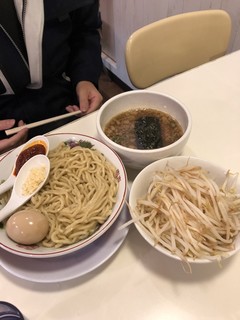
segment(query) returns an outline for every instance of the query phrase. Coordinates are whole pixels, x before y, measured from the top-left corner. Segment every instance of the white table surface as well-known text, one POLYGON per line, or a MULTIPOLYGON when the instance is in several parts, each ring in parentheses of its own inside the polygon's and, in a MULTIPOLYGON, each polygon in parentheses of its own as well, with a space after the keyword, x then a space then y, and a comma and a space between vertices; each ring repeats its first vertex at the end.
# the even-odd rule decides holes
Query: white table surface
MULTIPOLYGON (((11 275, 0 267, 0 300, 4 300, 15 304, 29 320, 81 320, 113 320, 153 320, 157 319, 172 320, 228 320, 240 319, 240 253, 224 262, 221 269, 217 264, 193 265, 192 274, 185 274, 180 263, 162 255, 148 245, 132 225, 127 237, 117 253, 104 264, 91 273, 76 279, 65 282, 52 284, 41 284, 23 280, 11 275)), ((183 154, 197 156, 217 163, 234 171, 240 171, 240 51, 239 51, 152 86, 149 90, 170 94, 185 103, 192 115, 193 123, 192 133, 183 154)), ((55 132, 75 132, 97 136, 95 124, 96 113, 92 114, 56 130, 55 132)), ((129 180, 134 179, 136 172, 128 170, 129 180)))

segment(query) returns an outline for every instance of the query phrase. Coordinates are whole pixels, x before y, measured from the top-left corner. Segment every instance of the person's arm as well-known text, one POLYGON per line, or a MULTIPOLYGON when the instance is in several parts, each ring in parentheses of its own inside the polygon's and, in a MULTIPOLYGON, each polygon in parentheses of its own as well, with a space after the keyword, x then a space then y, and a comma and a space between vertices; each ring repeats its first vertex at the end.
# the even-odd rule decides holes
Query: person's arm
MULTIPOLYGON (((76 91, 79 101, 80 108, 83 112, 88 113, 97 109, 100 105, 102 101, 102 97, 98 89, 98 81, 102 70, 101 47, 101 43, 99 29, 101 26, 101 22, 99 12, 99 1, 95 1, 92 5, 85 6, 71 13, 71 17, 73 26, 73 31, 70 39, 71 53, 68 65, 68 73, 71 79, 73 85, 76 89, 76 91)), ((71 111, 76 110, 77 106, 68 106, 66 110, 71 111)))
MULTIPOLYGON (((28 130, 29 129, 25 128, 9 138, 8 138, 0 140, 0 154, 1 154, 10 150, 13 148, 18 146, 24 143, 27 139, 27 134, 28 130)), ((13 119, 8 119, 6 120, 0 120, 0 130, 4 130, 9 129, 13 127, 15 123, 15 120, 13 119)), ((24 124, 22 121, 19 121, 18 125, 21 126, 24 124)))
POLYGON ((102 102, 103 98, 99 91, 98 90, 94 85, 94 84, 88 81, 81 81, 77 84, 76 88, 76 92, 78 97, 79 102, 79 106, 75 105, 70 105, 66 107, 66 111, 71 112, 76 111, 80 109, 84 114, 87 114, 92 112, 98 109, 102 102))

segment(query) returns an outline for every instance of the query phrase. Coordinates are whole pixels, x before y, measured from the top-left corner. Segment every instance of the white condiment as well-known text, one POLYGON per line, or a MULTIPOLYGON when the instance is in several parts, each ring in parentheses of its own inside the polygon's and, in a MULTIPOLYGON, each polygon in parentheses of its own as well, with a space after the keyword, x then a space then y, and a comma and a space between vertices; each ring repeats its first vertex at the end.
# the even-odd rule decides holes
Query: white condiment
POLYGON ((41 166, 41 167, 32 168, 29 173, 26 180, 23 185, 22 191, 22 195, 29 195, 35 191, 45 178, 46 176, 46 168, 45 166, 41 166))

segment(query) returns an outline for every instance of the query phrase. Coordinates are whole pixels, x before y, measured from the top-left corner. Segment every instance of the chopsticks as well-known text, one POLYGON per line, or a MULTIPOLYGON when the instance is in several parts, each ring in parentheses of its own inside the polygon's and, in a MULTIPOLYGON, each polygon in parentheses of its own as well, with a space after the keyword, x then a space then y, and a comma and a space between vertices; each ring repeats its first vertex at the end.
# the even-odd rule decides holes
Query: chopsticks
POLYGON ((24 128, 35 128, 35 127, 43 125, 49 123, 66 118, 76 115, 83 113, 81 112, 83 111, 79 110, 77 111, 76 111, 68 113, 58 116, 53 117, 43 120, 42 120, 28 124, 18 127, 13 128, 11 129, 5 130, 6 136, 14 134, 18 132, 24 128))

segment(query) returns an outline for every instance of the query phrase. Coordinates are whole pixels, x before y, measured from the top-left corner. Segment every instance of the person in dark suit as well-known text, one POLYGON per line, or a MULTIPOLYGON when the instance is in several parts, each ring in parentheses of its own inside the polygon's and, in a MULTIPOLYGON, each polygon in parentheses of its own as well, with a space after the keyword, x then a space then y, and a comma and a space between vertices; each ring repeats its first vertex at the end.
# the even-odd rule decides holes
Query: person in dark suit
MULTIPOLYGON (((100 30, 101 24, 98 0, 33 0, 29 1, 21 0, 1 0, 0 5, 0 113, 0 129, 4 130, 8 127, 25 123, 29 123, 80 109, 83 115, 94 111, 101 105, 102 97, 98 89, 98 82, 102 69, 100 30)), ((73 118, 56 122, 27 131, 9 139, 9 146, 13 147, 12 142, 22 141, 23 136, 29 138, 37 134, 42 134, 74 119, 73 118)), ((1 139, 0 142, 0 152, 9 149, 4 131, 1 131, 0 138, 5 140, 3 149, 1 139)))

